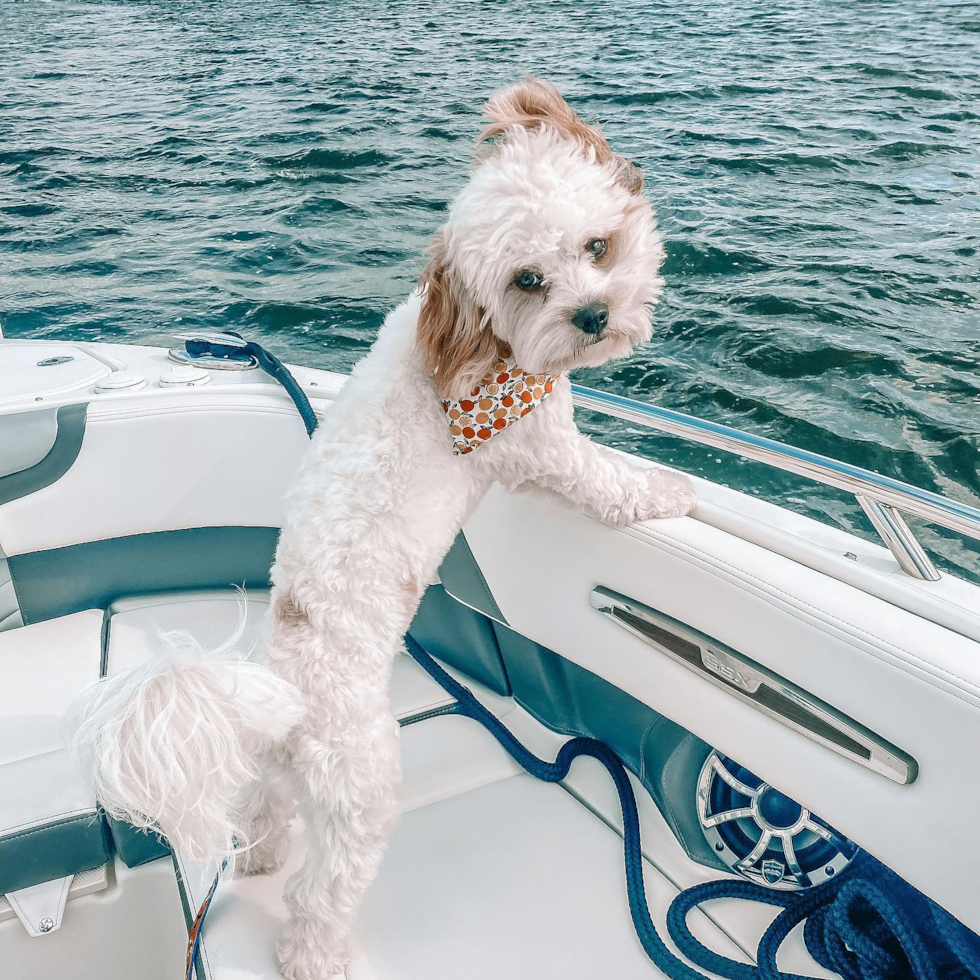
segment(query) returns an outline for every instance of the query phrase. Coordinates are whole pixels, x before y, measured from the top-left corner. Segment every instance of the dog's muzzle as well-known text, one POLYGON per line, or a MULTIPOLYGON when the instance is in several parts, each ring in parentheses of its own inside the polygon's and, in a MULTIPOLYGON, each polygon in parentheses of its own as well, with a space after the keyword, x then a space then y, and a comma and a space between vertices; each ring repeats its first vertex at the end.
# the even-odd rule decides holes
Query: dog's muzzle
POLYGON ((602 333, 608 323, 609 315, 608 306, 604 303, 594 303, 577 309, 571 316, 572 323, 583 332, 590 335, 597 335, 602 333))

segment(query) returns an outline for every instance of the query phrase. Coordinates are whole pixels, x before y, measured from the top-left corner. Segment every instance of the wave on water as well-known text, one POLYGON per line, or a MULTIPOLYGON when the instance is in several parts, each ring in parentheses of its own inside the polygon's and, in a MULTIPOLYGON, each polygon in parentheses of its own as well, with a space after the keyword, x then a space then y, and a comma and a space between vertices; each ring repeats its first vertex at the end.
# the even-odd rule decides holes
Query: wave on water
MULTIPOLYGON (((666 243, 665 294, 657 311, 654 341, 628 361, 581 373, 578 380, 823 452, 980 505, 980 195, 980 26, 971 0, 833 4, 732 4, 726 0, 645 0, 615 5, 499 0, 469 17, 451 0, 365 4, 191 0, 23 2, 3 5, 3 98, 0 103, 0 252, 5 258, 0 320, 7 335, 164 343, 187 326, 242 329, 287 357, 346 372, 369 346, 385 314, 413 289, 428 242, 469 169, 484 98, 529 71, 556 81, 583 116, 599 122, 615 147, 642 167, 666 243)), ((611 420, 583 417, 583 425, 606 443, 652 455, 862 532, 870 531, 856 502, 839 494, 611 420)), ((978 550, 938 531, 928 542, 952 566, 977 573, 978 550)))

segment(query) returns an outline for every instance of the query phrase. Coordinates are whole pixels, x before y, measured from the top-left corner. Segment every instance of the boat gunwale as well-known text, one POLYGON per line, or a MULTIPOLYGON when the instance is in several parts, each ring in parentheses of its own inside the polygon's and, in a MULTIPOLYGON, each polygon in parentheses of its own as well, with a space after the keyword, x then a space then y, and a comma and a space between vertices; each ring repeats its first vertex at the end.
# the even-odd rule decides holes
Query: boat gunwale
POLYGON ((980 509, 942 495, 854 465, 728 426, 611 393, 572 384, 573 402, 577 407, 614 417, 752 460, 853 494, 868 513, 876 529, 905 572, 913 577, 937 582, 940 577, 900 515, 905 512, 980 542, 980 509), (890 522, 885 529, 876 518, 885 509, 890 522))

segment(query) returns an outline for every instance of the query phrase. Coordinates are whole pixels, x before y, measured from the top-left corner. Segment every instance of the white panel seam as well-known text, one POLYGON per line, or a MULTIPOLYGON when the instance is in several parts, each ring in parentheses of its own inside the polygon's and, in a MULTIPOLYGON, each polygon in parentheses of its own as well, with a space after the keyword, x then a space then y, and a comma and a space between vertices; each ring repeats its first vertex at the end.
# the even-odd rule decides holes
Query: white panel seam
POLYGON ((42 829, 48 824, 64 818, 89 814, 94 818, 98 816, 98 810, 92 805, 86 806, 49 815, 10 827, 0 828, 0 841, 14 835, 18 835, 25 831, 36 829, 42 829))
MULTIPOLYGON (((952 692, 964 700, 963 695, 972 694, 980 698, 980 688, 973 682, 891 642, 783 590, 766 580, 731 565, 688 543, 683 546, 662 534, 647 529, 646 533, 657 538, 658 543, 677 557, 691 564, 696 564, 692 560, 695 554, 702 559, 701 567, 705 567, 725 576, 730 583, 741 590, 760 598, 780 601, 783 606, 800 611, 810 610, 810 617, 820 629, 821 622, 827 626, 838 624, 839 631, 847 635, 848 628, 861 637, 875 658, 897 666, 902 663, 903 657, 895 655, 889 660, 878 654, 885 654, 891 650, 921 664, 925 674, 942 674, 965 685, 969 690, 961 690, 957 684, 951 685, 958 690, 952 692), (751 580, 758 591, 753 593, 748 589, 746 580, 751 580), (687 554, 682 548, 690 549, 687 554)), ((630 528, 616 530, 644 543, 642 535, 630 528)))
POLYGON ((290 417, 294 416, 301 421, 300 417, 295 410, 291 410, 286 406, 243 406, 230 404, 204 407, 200 406, 176 407, 168 409, 142 409, 120 410, 94 413, 86 420, 91 424, 159 417, 221 414, 238 416, 251 414, 290 417))

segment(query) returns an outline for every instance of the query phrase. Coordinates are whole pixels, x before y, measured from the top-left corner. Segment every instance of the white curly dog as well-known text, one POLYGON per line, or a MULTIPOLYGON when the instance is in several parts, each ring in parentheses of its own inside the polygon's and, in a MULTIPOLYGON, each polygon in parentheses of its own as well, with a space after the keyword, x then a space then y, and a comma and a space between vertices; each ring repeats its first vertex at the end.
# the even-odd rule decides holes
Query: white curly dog
POLYGON ((390 671, 422 596, 462 525, 494 481, 512 490, 531 484, 555 491, 589 514, 614 525, 690 513, 696 498, 686 477, 658 468, 638 467, 580 434, 574 423, 568 370, 625 356, 651 336, 651 311, 660 291, 663 250, 638 172, 572 111, 552 84, 530 79, 489 99, 476 167, 433 242, 418 291, 387 318, 371 351, 356 367, 311 443, 291 492, 272 575, 274 585, 265 638, 267 666, 197 650, 188 642, 167 661, 100 684, 87 708, 83 737, 97 744, 96 779, 101 802, 111 814, 164 832, 175 846, 204 861, 227 853, 233 835, 250 843, 238 863, 247 874, 274 871, 284 862, 290 822, 298 807, 304 818, 309 853, 284 890, 290 916, 277 949, 284 974, 293 980, 324 980, 344 970, 353 915, 379 864, 394 819, 400 767, 398 728, 387 701, 390 671), (244 804, 235 797, 251 782, 244 804))

